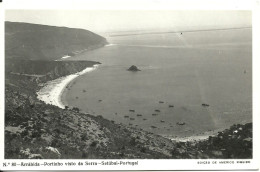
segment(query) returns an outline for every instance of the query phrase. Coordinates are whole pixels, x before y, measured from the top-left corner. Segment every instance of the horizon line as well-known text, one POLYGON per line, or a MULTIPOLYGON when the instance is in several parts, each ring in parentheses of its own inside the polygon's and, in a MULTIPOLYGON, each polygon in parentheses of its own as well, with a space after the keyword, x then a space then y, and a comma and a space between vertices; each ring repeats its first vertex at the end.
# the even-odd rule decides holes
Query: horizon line
POLYGON ((195 32, 211 31, 232 30, 248 29, 252 29, 252 25, 251 27, 243 27, 229 28, 213 29, 206 29, 192 30, 176 31, 159 32, 151 32, 135 33, 121 34, 109 35, 109 37, 115 37, 126 36, 141 35, 156 34, 171 33, 180 33, 195 32))

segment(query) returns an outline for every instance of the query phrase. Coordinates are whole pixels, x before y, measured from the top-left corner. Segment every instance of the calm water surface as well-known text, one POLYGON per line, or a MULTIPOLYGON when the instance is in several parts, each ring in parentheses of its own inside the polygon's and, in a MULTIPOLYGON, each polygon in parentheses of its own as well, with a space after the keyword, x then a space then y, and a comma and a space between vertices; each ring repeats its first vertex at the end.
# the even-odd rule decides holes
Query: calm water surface
POLYGON ((188 136, 202 133, 206 131, 214 130, 228 127, 235 123, 244 123, 252 120, 252 37, 251 29, 241 29, 239 30, 211 31, 181 33, 172 33, 137 35, 112 37, 107 38, 112 45, 78 55, 72 60, 91 60, 98 61, 102 63, 97 70, 79 77, 70 84, 70 90, 65 91, 64 96, 65 102, 70 106, 74 106, 78 107, 84 111, 96 115, 101 115, 106 118, 121 123, 141 128, 158 134, 169 135, 188 136), (126 70, 132 65, 135 65, 142 70, 139 72, 130 72, 126 70), (210 107, 202 107, 202 103, 210 104, 210 107), (135 112, 129 112, 130 109, 135 110, 135 112), (186 125, 177 125, 178 122, 186 125), (175 105, 171 109, 169 105, 175 105), (155 125, 158 128, 150 128, 155 125))

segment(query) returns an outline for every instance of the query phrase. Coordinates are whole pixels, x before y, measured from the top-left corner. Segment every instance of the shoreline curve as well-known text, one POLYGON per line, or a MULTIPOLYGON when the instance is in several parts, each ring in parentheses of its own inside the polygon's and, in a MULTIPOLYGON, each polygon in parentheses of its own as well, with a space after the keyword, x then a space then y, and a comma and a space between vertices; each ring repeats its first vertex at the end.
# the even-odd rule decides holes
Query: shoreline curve
POLYGON ((46 104, 50 104, 58 107, 62 109, 65 109, 65 105, 62 103, 61 98, 63 92, 67 85, 76 78, 86 73, 92 72, 93 71, 98 68, 98 66, 100 65, 96 64, 91 67, 88 67, 83 70, 79 72, 62 77, 46 82, 42 88, 38 91, 36 92, 37 96, 38 99, 46 103, 46 104))

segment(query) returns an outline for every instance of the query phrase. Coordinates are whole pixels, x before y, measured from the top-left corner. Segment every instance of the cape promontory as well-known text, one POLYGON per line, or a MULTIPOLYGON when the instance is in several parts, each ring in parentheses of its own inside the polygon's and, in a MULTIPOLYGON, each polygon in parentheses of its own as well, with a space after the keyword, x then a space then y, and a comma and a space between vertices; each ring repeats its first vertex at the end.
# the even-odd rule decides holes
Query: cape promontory
POLYGON ((15 22, 5 22, 5 50, 6 58, 18 59, 35 60, 55 60, 67 55, 76 54, 85 50, 95 49, 103 46, 107 44, 107 42, 105 38, 87 30, 63 27, 51 26, 36 24, 23 23, 15 22))

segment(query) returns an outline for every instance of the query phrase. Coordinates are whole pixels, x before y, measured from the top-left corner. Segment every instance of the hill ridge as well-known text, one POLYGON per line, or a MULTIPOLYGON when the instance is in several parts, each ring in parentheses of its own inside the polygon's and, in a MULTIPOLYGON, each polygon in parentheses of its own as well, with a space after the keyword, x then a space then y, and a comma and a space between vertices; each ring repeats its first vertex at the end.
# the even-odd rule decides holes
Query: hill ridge
POLYGON ((73 28, 36 24, 17 22, 13 22, 5 21, 5 50, 6 58, 10 58, 32 60, 56 60, 61 58, 69 54, 71 56, 84 51, 102 47, 108 43, 105 38, 90 31, 89 30, 73 28))

